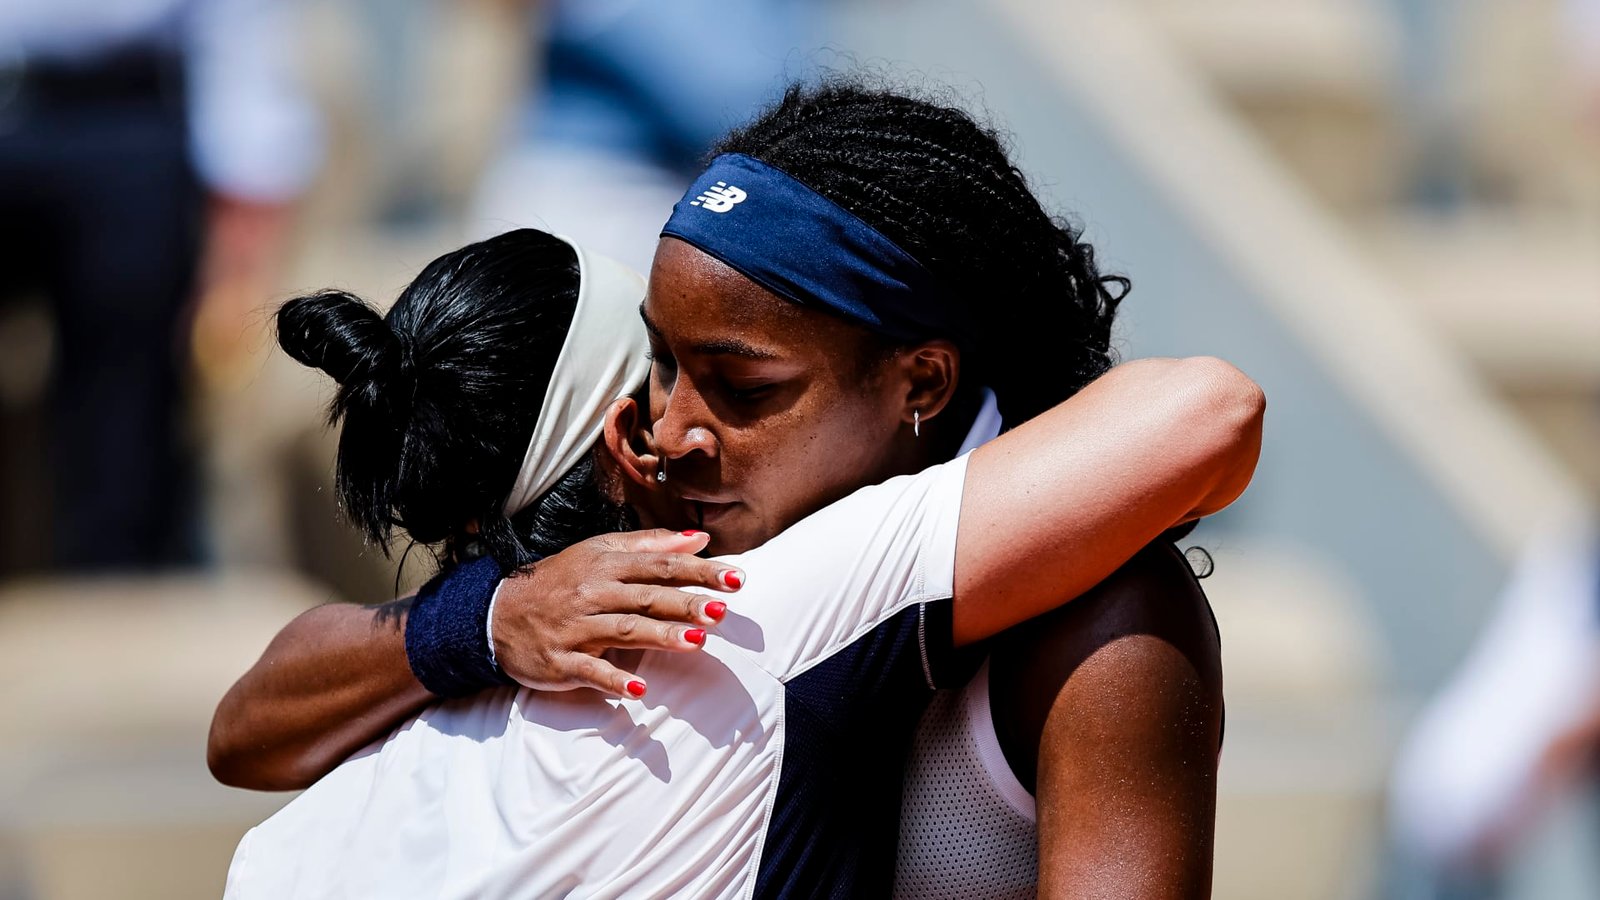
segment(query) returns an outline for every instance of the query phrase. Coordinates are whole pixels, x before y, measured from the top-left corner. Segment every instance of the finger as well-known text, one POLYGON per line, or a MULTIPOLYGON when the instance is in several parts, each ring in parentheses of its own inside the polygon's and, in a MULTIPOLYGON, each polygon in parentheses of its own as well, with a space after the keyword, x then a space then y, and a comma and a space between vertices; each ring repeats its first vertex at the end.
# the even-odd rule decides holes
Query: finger
MULTIPOLYGON (((655 620, 704 626, 719 623, 725 615, 728 603, 700 594, 657 585, 625 585, 622 589, 628 602, 610 612, 632 612, 655 620)), ((608 610, 597 610, 594 614, 602 614, 608 610)))
POLYGON ((591 653, 612 649, 650 649, 683 652, 691 652, 702 648, 708 636, 704 627, 660 621, 633 614, 608 614, 588 617, 585 624, 590 636, 582 646, 591 653))
POLYGON ((644 553, 674 553, 693 554, 705 549, 710 539, 709 533, 697 530, 675 531, 664 529, 650 529, 606 535, 593 539, 601 546, 614 551, 644 553))
POLYGON ((614 552, 607 554, 601 564, 605 575, 620 582, 631 584, 651 584, 675 587, 700 587, 725 592, 736 591, 744 585, 744 574, 742 570, 718 561, 705 559, 680 553, 660 552, 614 552))
POLYGON ((647 690, 645 682, 637 676, 621 669, 601 658, 584 654, 573 654, 572 673, 574 680, 600 691, 620 698, 637 700, 643 697, 647 690))

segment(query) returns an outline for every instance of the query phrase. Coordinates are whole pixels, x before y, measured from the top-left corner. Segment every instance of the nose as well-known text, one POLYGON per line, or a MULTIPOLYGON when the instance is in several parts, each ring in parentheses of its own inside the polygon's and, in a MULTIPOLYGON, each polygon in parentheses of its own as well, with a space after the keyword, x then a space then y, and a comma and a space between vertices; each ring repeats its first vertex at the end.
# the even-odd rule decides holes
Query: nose
POLYGON ((653 432, 657 449, 664 460, 684 460, 698 453, 709 459, 715 459, 719 454, 719 446, 712 425, 710 411, 702 396, 687 379, 680 377, 667 395, 661 417, 654 424, 653 432))

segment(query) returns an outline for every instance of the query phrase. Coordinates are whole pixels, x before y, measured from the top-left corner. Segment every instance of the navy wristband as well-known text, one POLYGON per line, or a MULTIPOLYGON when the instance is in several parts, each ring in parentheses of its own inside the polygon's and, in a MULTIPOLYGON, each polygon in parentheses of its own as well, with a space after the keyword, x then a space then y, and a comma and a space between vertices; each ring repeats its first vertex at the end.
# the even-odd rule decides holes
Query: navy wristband
POLYGON ((406 654, 413 673, 430 692, 442 697, 463 697, 486 689, 516 683, 489 658, 487 635, 489 607, 503 574, 495 559, 485 556, 459 565, 433 578, 418 591, 408 616, 405 633, 406 654))

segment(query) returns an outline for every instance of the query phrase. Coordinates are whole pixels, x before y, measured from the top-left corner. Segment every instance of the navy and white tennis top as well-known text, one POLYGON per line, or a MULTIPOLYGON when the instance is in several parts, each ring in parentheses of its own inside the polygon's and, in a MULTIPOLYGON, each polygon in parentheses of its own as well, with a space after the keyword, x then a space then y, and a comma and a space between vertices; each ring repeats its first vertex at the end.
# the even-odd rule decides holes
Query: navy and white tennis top
POLYGON ((936 686, 959 685, 973 672, 970 660, 951 647, 951 603, 956 536, 967 457, 861 490, 798 523, 759 549, 725 559, 746 571, 747 583, 701 652, 629 654, 619 664, 638 672, 652 687, 644 701, 618 701, 587 690, 559 693, 506 689, 431 707, 338 768, 244 837, 233 859, 226 896, 238 900, 339 897, 539 898, 684 897, 722 898, 886 896, 891 891, 903 766, 912 732, 936 686))

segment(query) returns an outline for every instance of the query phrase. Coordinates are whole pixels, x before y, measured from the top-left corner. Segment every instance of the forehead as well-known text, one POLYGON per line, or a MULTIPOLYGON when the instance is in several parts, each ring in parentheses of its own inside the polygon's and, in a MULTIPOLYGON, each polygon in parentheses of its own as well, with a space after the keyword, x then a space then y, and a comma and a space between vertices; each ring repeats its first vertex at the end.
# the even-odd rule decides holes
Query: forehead
POLYGON ((698 339, 713 334, 739 333, 746 339, 759 339, 764 343, 822 347, 860 329, 833 316, 797 304, 771 292, 719 260, 678 239, 664 236, 658 244, 643 308, 650 321, 668 338, 698 339))

